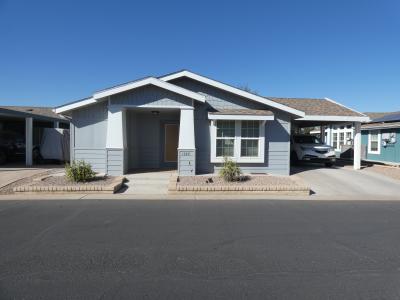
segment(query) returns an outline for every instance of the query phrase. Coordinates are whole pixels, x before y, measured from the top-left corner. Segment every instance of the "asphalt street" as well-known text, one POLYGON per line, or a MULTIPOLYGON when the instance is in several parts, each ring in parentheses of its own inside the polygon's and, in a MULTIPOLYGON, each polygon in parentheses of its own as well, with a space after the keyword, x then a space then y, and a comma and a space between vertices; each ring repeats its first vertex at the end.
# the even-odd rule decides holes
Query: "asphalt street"
POLYGON ((0 299, 308 299, 400 299, 400 202, 372 201, 332 201, 202 200, 192 201, 86 200, 10 201, 2 200, 0 204, 0 299))

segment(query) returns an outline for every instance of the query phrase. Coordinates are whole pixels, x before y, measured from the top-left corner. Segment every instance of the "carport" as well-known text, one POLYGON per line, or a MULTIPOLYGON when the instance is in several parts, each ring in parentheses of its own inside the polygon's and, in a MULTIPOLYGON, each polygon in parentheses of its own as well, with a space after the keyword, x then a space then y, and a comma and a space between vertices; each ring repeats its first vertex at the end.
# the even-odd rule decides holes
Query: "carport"
MULTIPOLYGON (((354 169, 359 170, 361 167, 361 153, 362 149, 361 144, 361 123, 369 122, 370 118, 364 114, 349 108, 329 98, 318 99, 314 98, 281 98, 269 97, 267 98, 301 111, 305 112, 305 117, 297 119, 292 122, 292 133, 302 128, 311 127, 320 127, 320 136, 325 142, 325 128, 332 125, 353 124, 354 133, 353 134, 354 154, 353 163, 354 169)), ((330 140, 329 136, 326 140, 330 140)))
POLYGON ((40 141, 40 128, 69 128, 69 123, 68 119, 53 112, 52 108, 42 107, 12 106, 0 106, 0 131, 5 131, 9 130, 17 133, 21 133, 25 138, 25 166, 32 166, 33 162, 32 155, 34 140, 38 142, 40 141))

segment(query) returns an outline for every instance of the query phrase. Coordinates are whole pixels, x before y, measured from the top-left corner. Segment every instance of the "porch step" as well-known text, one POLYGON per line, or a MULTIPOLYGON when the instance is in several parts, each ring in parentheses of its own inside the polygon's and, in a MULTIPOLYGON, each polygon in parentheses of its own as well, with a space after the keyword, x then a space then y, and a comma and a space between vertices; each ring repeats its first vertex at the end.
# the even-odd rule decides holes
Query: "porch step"
POLYGON ((129 181, 125 183, 127 187, 125 194, 139 194, 145 195, 152 194, 164 195, 168 193, 168 187, 170 179, 175 173, 173 172, 149 172, 129 174, 125 176, 129 181))

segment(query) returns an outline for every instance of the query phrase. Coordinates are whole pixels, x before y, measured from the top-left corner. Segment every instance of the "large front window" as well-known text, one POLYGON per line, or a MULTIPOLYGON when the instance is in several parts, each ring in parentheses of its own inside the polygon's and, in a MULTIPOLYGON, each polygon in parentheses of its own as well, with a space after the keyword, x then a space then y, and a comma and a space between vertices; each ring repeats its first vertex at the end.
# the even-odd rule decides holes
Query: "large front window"
POLYGON ((212 123, 213 137, 212 147, 214 148, 212 152, 212 162, 221 162, 225 156, 230 157, 239 162, 264 162, 263 154, 264 155, 263 147, 264 143, 264 128, 265 124, 263 121, 255 120, 245 120, 241 121, 237 120, 217 120, 212 123))

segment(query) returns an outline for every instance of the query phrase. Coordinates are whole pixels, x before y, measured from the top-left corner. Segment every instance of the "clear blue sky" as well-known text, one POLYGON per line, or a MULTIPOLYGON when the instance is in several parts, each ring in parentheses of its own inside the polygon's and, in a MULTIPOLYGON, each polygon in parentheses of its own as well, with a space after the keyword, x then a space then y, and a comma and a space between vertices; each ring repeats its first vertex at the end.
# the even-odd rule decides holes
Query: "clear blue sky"
POLYGON ((146 1, 30 0, 0 0, 0 105, 23 105, 54 106, 85 97, 97 90, 148 75, 160 75, 182 69, 187 69, 233 85, 247 85, 262 95, 289 97, 329 97, 361 111, 383 111, 400 110, 400 1, 337 0, 249 1, 146 1))

